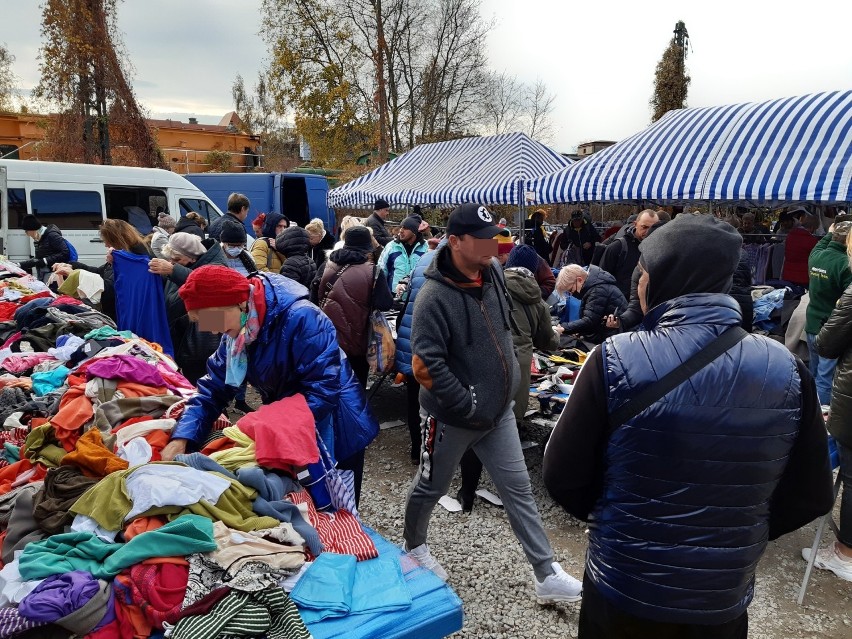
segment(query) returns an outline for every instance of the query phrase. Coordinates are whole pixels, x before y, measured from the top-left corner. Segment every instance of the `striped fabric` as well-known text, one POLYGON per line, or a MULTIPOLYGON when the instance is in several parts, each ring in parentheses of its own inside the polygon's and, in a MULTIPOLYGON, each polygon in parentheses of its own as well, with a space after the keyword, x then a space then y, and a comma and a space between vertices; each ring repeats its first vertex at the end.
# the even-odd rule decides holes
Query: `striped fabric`
POLYGON ((656 200, 660 201, 684 201, 695 200, 773 202, 785 201, 852 202, 852 91, 835 91, 755 103, 684 109, 670 112, 652 126, 561 171, 527 182, 527 190, 534 191, 537 203, 656 200))
POLYGON ((354 555, 359 561, 378 557, 378 552, 374 544, 355 516, 345 510, 339 510, 333 513, 318 512, 315 507, 307 491, 289 494, 288 499, 298 505, 304 504, 307 506, 309 523, 316 529, 322 541, 324 551, 337 553, 354 555))
POLYGON ((295 605, 280 587, 254 592, 233 591, 215 606, 209 613, 180 619, 170 636, 174 639, 218 639, 224 637, 265 637, 269 639, 310 639, 311 635, 304 623, 295 605))
POLYGON ((523 194, 519 192, 519 182, 551 173, 570 165, 571 161, 522 133, 512 133, 498 136, 467 138, 418 146, 359 178, 330 191, 328 197, 329 207, 371 207, 378 197, 384 198, 392 205, 454 205, 462 203, 495 204, 518 204, 523 194))

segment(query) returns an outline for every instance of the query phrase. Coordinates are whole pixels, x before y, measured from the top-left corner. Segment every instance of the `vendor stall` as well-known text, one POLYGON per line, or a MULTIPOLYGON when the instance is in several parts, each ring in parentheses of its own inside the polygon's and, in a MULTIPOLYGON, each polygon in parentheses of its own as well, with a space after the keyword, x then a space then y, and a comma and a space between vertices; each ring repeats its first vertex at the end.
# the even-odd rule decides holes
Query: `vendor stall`
MULTIPOLYGON (((0 436, 3 446, 0 457, 0 637, 117 639, 166 636, 176 639, 252 636, 279 639, 312 637, 443 637, 462 628, 462 603, 446 584, 360 522, 351 491, 352 477, 326 462, 323 483, 332 503, 319 505, 297 480, 296 468, 268 459, 262 426, 251 415, 233 424, 222 414, 202 449, 163 463, 159 457, 194 390, 161 346, 117 328, 110 318, 72 298, 55 296, 44 284, 0 260, 0 436)), ((285 434, 276 441, 287 445, 288 420, 275 424, 285 434)), ((318 437, 319 462, 328 457, 318 437)))

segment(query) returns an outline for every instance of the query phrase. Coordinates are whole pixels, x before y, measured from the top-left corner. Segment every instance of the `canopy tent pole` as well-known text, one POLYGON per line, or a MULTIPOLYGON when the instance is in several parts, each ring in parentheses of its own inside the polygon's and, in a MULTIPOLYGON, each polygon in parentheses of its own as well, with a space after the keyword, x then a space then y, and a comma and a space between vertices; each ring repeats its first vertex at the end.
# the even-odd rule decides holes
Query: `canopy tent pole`
POLYGON ((524 188, 524 180, 518 180, 518 190, 519 198, 518 213, 519 241, 521 244, 525 244, 525 228, 524 224, 526 216, 525 214, 526 210, 526 198, 524 188))

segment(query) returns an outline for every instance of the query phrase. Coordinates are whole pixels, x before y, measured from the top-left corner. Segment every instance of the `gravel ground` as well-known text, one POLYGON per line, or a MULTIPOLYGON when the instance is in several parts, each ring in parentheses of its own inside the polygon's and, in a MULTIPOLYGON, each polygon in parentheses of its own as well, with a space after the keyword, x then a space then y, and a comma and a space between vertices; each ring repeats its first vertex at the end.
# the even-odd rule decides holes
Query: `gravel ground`
MULTIPOLYGON (((453 637, 496 639, 576 637, 579 603, 541 607, 532 598, 532 573, 501 509, 478 499, 471 514, 450 513, 437 505, 431 521, 429 545, 450 576, 449 582, 464 603, 465 620, 464 629, 453 637)), ((841 581, 828 572, 814 571, 803 608, 794 601, 806 566, 800 555, 801 548, 811 544, 817 526, 811 525, 770 544, 758 569, 756 595, 749 609, 751 639, 801 638, 852 639, 852 583, 841 581)), ((361 507, 362 520, 395 544, 402 541, 404 497, 416 470, 409 462, 409 438, 406 426, 383 430, 367 452, 361 507)), ((534 494, 557 559, 568 573, 581 578, 586 547, 585 525, 565 514, 548 496, 541 480, 541 445, 525 451, 534 494)), ((371 402, 381 422, 404 419, 406 390, 385 384, 371 402)), ((527 438, 544 442, 546 428, 530 425, 527 438)), ((482 487, 495 490, 484 473, 482 487)), ((450 493, 454 495, 460 481, 457 475, 450 493)))

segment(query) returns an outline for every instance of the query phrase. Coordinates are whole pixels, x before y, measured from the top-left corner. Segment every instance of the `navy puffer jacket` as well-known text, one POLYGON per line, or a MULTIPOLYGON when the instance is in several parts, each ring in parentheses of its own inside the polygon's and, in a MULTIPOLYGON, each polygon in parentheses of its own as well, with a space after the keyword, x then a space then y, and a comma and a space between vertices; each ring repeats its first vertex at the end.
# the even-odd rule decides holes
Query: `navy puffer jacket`
MULTIPOLYGON (((691 624, 723 624, 744 613, 753 596, 755 567, 767 544, 770 500, 784 471, 799 429, 801 414, 801 382, 794 357, 781 344, 751 335, 610 435, 607 451, 603 494, 593 509, 586 572, 603 596, 623 612, 651 620, 691 624)), ((663 303, 649 312, 639 330, 611 337, 604 344, 604 376, 609 414, 707 345, 724 330, 741 322, 737 301, 722 294, 691 294, 663 303)))
MULTIPOLYGON (((309 302, 307 289, 293 281, 279 275, 259 274, 265 290, 266 312, 259 336, 247 349, 248 362, 247 381, 260 392, 263 403, 267 404, 298 393, 303 394, 318 424, 332 415, 334 432, 334 456, 339 460, 344 460, 363 449, 378 435, 379 426, 368 405, 364 394, 336 340, 334 327, 329 319, 315 306, 309 302)), ((236 394, 238 388, 226 385, 226 343, 223 338, 218 349, 208 361, 207 374, 198 381, 198 395, 189 400, 187 408, 174 430, 172 437, 188 439, 198 447, 203 441, 213 422, 236 394)))
MULTIPOLYGON (((397 327, 397 336, 395 361, 396 369, 400 374, 413 375, 411 337, 414 302, 417 294, 425 281, 425 271, 434 258, 437 251, 433 250, 424 254, 419 260, 410 278, 404 311, 399 316, 397 327)), ((442 240, 438 247, 445 245, 447 240, 442 240)))

